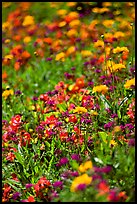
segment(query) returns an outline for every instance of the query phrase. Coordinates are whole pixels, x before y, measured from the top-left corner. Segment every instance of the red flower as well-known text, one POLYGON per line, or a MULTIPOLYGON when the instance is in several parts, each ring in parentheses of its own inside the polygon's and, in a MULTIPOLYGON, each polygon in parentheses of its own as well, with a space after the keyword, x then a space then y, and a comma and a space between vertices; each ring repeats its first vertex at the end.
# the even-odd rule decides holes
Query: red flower
POLYGON ((27 202, 35 202, 35 200, 33 196, 29 196, 27 200, 27 202))
POLYGON ((77 117, 74 115, 70 115, 69 118, 69 122, 76 123, 77 121, 77 117))

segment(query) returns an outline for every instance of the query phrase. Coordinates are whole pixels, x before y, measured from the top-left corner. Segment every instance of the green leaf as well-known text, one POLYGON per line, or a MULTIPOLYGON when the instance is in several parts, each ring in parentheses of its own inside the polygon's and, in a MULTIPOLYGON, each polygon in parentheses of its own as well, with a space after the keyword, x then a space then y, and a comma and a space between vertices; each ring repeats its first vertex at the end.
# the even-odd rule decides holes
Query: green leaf
POLYGON ((107 136, 108 136, 106 132, 98 132, 98 133, 101 138, 103 142, 106 142, 107 136))
POLYGON ((24 164, 24 159, 21 155, 20 153, 16 152, 14 153, 18 162, 23 166, 24 164))

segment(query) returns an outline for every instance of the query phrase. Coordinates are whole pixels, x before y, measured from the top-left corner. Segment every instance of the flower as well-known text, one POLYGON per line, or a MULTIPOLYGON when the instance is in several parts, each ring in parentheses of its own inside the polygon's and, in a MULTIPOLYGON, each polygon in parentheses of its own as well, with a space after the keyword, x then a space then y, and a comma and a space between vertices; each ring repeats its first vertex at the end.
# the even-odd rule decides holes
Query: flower
POLYGON ((21 197, 21 193, 19 192, 17 192, 12 195, 12 199, 16 200, 20 195, 21 197))
POLYGON ((27 188, 25 189, 30 188, 34 185, 30 183, 28 185, 27 183, 25 187, 27 188))
POLYGON ((119 47, 119 46, 113 49, 113 51, 114 55, 116 53, 129 52, 129 51, 127 47, 119 47))
POLYGON ((115 126, 113 130, 115 131, 113 132, 120 132, 121 131, 121 127, 119 126, 115 126))
POLYGON ((82 57, 88 57, 92 55, 92 52, 88 50, 83 50, 81 51, 82 57))
POLYGON ((25 44, 29 43, 31 41, 31 37, 30 36, 26 36, 23 40, 25 44))
POLYGON ((71 29, 67 32, 67 36, 70 37, 76 37, 78 35, 78 31, 77 33, 76 29, 71 29))
POLYGON ((77 190, 81 190, 81 191, 85 190, 86 186, 86 184, 80 184, 77 186, 77 190))
POLYGON ((89 177, 86 173, 82 175, 77 177, 74 179, 70 188, 70 191, 73 192, 77 191, 77 188, 79 184, 83 184, 88 185, 91 183, 92 179, 92 177, 89 177))
POLYGON ((58 187, 62 189, 63 182, 61 181, 57 181, 53 183, 53 187, 58 188, 58 187))
POLYGON ((99 47, 104 48, 104 42, 101 40, 96 40, 98 41, 94 43, 94 47, 97 48, 99 47))
POLYGON ((65 157, 64 157, 60 159, 59 164, 60 165, 64 165, 68 163, 70 161, 65 157))
POLYGON ((4 97, 5 101, 9 96, 14 94, 14 92, 11 88, 10 90, 6 90, 2 93, 2 97, 4 97))
POLYGON ((73 111, 73 113, 80 113, 80 114, 88 112, 87 111, 87 109, 83 107, 76 107, 73 111))
POLYGON ((91 161, 86 161, 85 163, 80 165, 78 169, 79 169, 79 171, 83 173, 83 172, 87 171, 87 170, 92 168, 93 166, 91 161))
POLYGON ((61 61, 59 60, 64 61, 65 61, 65 54, 66 53, 62 52, 58 54, 57 53, 55 60, 57 61, 61 61))
POLYGON ((79 21, 81 20, 76 19, 74 20, 72 20, 69 24, 69 25, 71 28, 79 26, 81 22, 79 21))
POLYGON ((135 86, 135 78, 129 80, 128 79, 124 85, 125 88, 128 89, 132 87, 130 86, 135 86))
POLYGON ((29 15, 27 17, 26 15, 22 24, 24 26, 34 25, 34 17, 29 15))
POLYGON ((115 71, 113 72, 120 70, 124 68, 126 68, 124 64, 118 63, 120 64, 114 64, 112 67, 112 71, 115 71))
POLYGON ((112 27, 113 23, 114 25, 114 20, 105 20, 101 23, 106 27, 112 27))
POLYGON ((74 160, 79 161, 80 159, 80 155, 78 154, 72 154, 71 156, 72 160, 74 160))
POLYGON ((102 94, 106 93, 108 91, 108 87, 105 85, 101 85, 93 87, 93 93, 96 92, 100 92, 98 93, 102 92, 102 94))

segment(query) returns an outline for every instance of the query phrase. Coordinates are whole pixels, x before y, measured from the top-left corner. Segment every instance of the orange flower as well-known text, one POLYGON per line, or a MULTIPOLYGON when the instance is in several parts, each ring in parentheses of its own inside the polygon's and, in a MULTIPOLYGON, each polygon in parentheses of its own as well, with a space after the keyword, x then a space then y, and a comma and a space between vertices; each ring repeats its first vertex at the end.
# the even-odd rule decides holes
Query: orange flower
POLYGON ((2 74, 2 80, 5 80, 8 76, 6 71, 5 70, 2 74))
POLYGON ((28 51, 24 51, 23 53, 22 51, 22 56, 21 54, 22 58, 27 59, 29 59, 31 56, 29 52, 28 51))

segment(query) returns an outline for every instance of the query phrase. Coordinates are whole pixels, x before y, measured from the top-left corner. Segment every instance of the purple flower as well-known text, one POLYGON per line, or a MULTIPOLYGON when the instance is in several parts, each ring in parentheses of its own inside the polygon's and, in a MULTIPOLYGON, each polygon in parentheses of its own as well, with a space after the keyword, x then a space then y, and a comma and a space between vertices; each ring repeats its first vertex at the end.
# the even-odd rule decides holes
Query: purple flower
POLYGON ((77 186, 77 190, 81 190, 81 191, 85 190, 86 186, 86 184, 80 184, 77 186))
POLYGON ((72 172, 71 171, 71 176, 75 177, 79 176, 78 172, 76 171, 72 172))
POLYGON ((107 76, 104 75, 100 76, 100 79, 106 79, 106 77, 107 76))
POLYGON ((94 174, 92 177, 93 180, 98 180, 96 179, 101 180, 102 178, 102 176, 98 174, 94 174))
POLYGON ((111 128, 114 123, 115 122, 109 122, 103 126, 105 127, 103 128, 107 129, 111 128))
POLYGON ((135 139, 133 138, 131 138, 128 143, 128 146, 135 146, 135 139))
POLYGON ((57 181, 53 183, 53 187, 58 188, 58 186, 61 190, 62 188, 63 182, 61 181, 57 181))
POLYGON ((109 173, 112 169, 112 167, 110 166, 105 166, 107 167, 102 167, 102 170, 100 170, 104 173, 109 173))
POLYGON ((77 154, 72 154, 71 156, 72 160, 80 161, 78 160, 80 160, 80 156, 77 154))
POLYGON ((46 61, 52 61, 52 59, 53 58, 50 57, 46 58, 46 61))
POLYGON ((43 133, 44 127, 40 125, 37 127, 36 126, 36 131, 39 133, 43 133))
POLYGON ((119 116, 115 113, 111 115, 111 118, 114 118, 119 116))
POLYGON ((102 71, 100 69, 96 69, 95 71, 96 73, 100 73, 102 71))
POLYGON ((90 81, 88 82, 88 86, 93 86, 94 84, 94 82, 90 81))
POLYGON ((16 92, 15 90, 15 95, 21 95, 23 93, 19 90, 17 90, 16 92))
POLYGON ((134 128, 134 127, 130 122, 128 125, 127 123, 124 127, 124 128, 128 128, 129 130, 134 128))
POLYGON ((86 66, 90 64, 88 61, 86 62, 84 62, 84 66, 86 66))
POLYGON ((76 71, 74 70, 77 68, 73 67, 71 69, 72 71, 76 71))
POLYGON ((39 98, 35 96, 31 99, 34 101, 37 101, 38 99, 39 98))
POLYGON ((21 197, 21 193, 19 192, 17 192, 12 195, 12 199, 16 200, 20 195, 21 197))
POLYGON ((30 183, 31 184, 26 184, 25 188, 26 186, 26 190, 28 188, 30 188, 34 185, 30 183))
POLYGON ((65 157, 64 157, 60 159, 59 163, 60 165, 64 165, 68 163, 70 161, 65 157))

